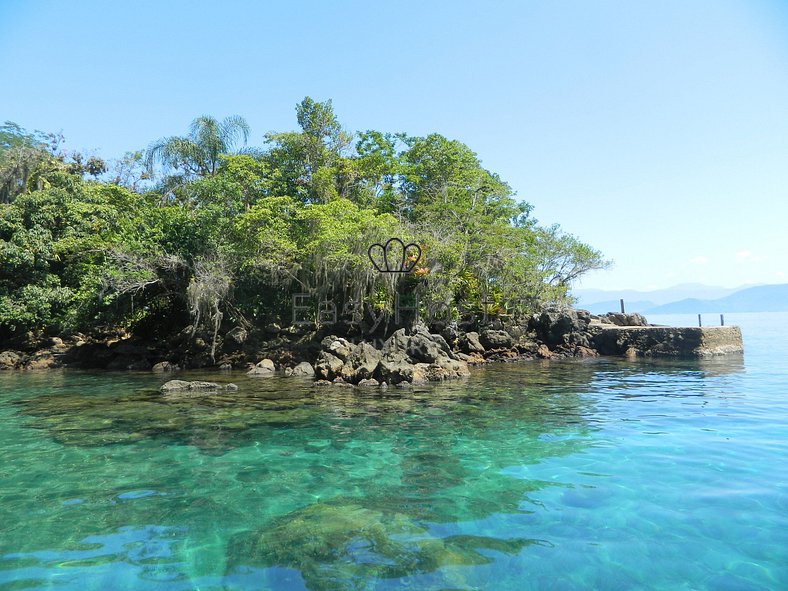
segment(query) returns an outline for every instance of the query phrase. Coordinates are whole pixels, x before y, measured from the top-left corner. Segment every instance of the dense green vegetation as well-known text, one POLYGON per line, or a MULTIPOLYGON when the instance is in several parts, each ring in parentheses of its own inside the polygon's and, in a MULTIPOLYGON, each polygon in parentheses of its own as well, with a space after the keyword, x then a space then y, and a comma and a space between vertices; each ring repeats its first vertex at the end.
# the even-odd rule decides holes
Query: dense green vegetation
POLYGON ((494 173, 484 169, 475 153, 462 143, 436 134, 423 137, 368 131, 352 135, 342 130, 329 101, 322 103, 306 98, 297 107, 298 131, 268 134, 263 148, 246 147, 250 128, 241 117, 196 119, 186 136, 156 140, 144 151, 130 153, 110 167, 99 158, 63 154, 58 135, 29 132, 10 122, 0 128, 0 341, 32 334, 123 329, 146 335, 165 335, 191 324, 212 333, 238 324, 252 326, 290 317, 293 292, 314 292, 314 303, 331 299, 339 310, 391 310, 397 289, 419 292, 422 307, 438 302, 448 305, 456 317, 487 302, 493 311, 532 309, 546 301, 566 300, 569 283, 585 272, 606 265, 600 253, 553 226, 543 228, 532 218, 530 205, 516 201, 510 187, 494 173), (366 256, 369 245, 393 237, 418 243, 424 253, 413 274, 380 275, 366 256))

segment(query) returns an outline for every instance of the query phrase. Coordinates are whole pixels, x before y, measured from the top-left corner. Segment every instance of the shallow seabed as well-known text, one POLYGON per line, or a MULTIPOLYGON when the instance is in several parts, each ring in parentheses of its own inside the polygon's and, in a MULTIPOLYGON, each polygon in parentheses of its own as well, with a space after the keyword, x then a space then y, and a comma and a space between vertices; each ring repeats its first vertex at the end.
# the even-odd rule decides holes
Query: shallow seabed
POLYGON ((35 372, 0 374, 0 589, 290 590, 651 589, 735 590, 788 589, 788 374, 786 367, 788 314, 727 316, 725 323, 743 326, 746 354, 710 361, 655 362, 602 359, 578 362, 535 362, 480 369, 466 382, 387 394, 330 388, 315 389, 299 379, 251 379, 241 374, 186 373, 178 376, 236 382, 240 391, 196 399, 163 398, 157 388, 167 377, 133 373, 35 372))

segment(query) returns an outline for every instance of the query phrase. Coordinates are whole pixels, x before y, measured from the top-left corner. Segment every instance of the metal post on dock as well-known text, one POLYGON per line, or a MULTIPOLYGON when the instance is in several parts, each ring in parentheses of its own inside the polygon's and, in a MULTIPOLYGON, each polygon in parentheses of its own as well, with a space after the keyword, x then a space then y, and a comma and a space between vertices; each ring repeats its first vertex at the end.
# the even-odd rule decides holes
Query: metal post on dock
POLYGON ((701 314, 698 314, 698 326, 701 327, 702 327, 701 316, 701 314))
POLYGON ((624 314, 625 314, 625 309, 624 298, 620 299, 620 305, 621 313, 624 314))

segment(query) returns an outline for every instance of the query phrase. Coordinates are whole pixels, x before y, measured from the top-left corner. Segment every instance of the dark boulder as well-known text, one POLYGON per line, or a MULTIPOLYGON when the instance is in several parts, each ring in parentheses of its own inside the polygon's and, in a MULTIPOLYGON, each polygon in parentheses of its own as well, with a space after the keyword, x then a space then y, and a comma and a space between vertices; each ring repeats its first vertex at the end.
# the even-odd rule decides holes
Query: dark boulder
POLYGON ((438 346, 443 353, 451 358, 454 358, 454 354, 449 344, 445 338, 440 334, 433 333, 429 335, 430 339, 438 346))
POLYGON ((485 349, 507 349, 512 347, 514 343, 513 338, 505 330, 499 330, 485 329, 480 332, 479 339, 485 349))
POLYGON ((302 362, 293 367, 291 375, 294 376, 311 377, 315 375, 315 370, 310 363, 306 362, 302 362))
POLYGON ((342 359, 331 353, 325 351, 321 351, 315 364, 315 372, 319 379, 326 380, 332 380, 339 375, 344 363, 342 359))
POLYGON ((247 375, 261 377, 270 377, 274 375, 275 371, 275 366, 272 360, 266 358, 257 363, 251 370, 247 372, 247 375))
POLYGON ((230 350, 236 350, 242 347, 247 340, 249 335, 247 330, 241 326, 236 326, 225 334, 223 341, 224 348, 230 350))
POLYGON ((408 356, 412 359, 418 362, 430 363, 434 363, 442 353, 442 349, 438 345, 430 336, 429 333, 427 335, 423 334, 415 334, 409 338, 406 351, 408 356))
POLYGON ((381 359, 378 366, 378 373, 377 377, 379 381, 393 384, 397 384, 401 382, 410 382, 413 378, 414 365, 406 355, 402 352, 392 352, 381 359))
POLYGON ((442 329, 440 333, 451 349, 457 346, 460 333, 457 328, 455 324, 451 324, 442 329))
POLYGON ((321 349, 335 356, 344 361, 348 358, 354 347, 355 346, 346 339, 333 335, 331 335, 324 338, 321 342, 321 349))
POLYGON ((484 353, 485 348, 480 341, 479 334, 476 332, 469 332, 461 335, 458 340, 458 346, 461 351, 466 354, 484 353))
POLYGON ((363 342, 354 346, 347 358, 341 372, 342 377, 354 384, 363 379, 368 379, 373 377, 375 373, 382 356, 381 352, 368 343, 363 342))
POLYGON ((398 353, 404 353, 407 351, 409 338, 404 328, 396 331, 386 340, 383 346, 382 351, 383 356, 398 353))

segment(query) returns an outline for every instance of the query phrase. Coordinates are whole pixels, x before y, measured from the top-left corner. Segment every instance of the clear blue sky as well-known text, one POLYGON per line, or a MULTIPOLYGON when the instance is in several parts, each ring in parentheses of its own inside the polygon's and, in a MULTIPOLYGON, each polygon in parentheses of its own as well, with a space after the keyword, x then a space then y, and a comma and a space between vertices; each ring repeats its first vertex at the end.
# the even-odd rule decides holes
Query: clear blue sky
POLYGON ((688 282, 727 286, 788 281, 788 2, 760 0, 623 1, 334 2, 66 1, 0 0, 0 120, 13 120, 24 127, 65 133, 68 147, 112 158, 166 135, 183 134, 194 116, 240 114, 252 124, 252 145, 261 145, 264 132, 295 128, 295 104, 307 95, 319 101, 331 98, 341 122, 349 130, 404 131, 414 135, 438 132, 467 143, 489 168, 507 180, 543 223, 556 223, 615 260, 612 270, 590 274, 581 287, 646 289, 688 282))

